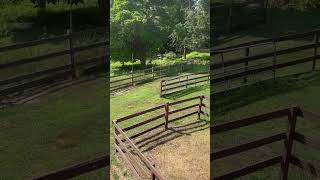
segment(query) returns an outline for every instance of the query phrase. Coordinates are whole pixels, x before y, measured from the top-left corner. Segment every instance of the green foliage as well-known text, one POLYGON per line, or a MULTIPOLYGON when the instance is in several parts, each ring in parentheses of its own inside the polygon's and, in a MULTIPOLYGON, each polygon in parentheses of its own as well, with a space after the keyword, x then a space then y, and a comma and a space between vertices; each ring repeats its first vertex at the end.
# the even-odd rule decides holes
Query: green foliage
POLYGON ((130 60, 139 59, 144 65, 148 56, 149 57, 160 52, 166 52, 172 50, 181 50, 187 43, 189 48, 194 48, 197 46, 204 46, 204 42, 208 40, 209 34, 209 24, 205 24, 209 20, 208 15, 209 6, 204 8, 204 3, 209 0, 192 0, 188 1, 174 0, 153 1, 139 0, 134 1, 124 0, 112 0, 111 15, 111 56, 114 61, 119 61, 124 62, 130 60), (191 11, 202 11, 197 14, 191 14, 191 11), (193 15, 197 15, 196 20, 191 20, 193 15), (189 10, 189 17, 186 15, 189 10), (189 18, 188 23, 185 22, 189 18))
POLYGON ((175 25, 174 29, 170 36, 172 44, 177 50, 181 50, 185 47, 191 49, 198 48, 209 47, 209 10, 209 0, 200 0, 195 2, 194 2, 193 6, 189 7, 184 10, 184 21, 179 23, 175 25))
POLYGON ((168 60, 173 60, 177 58, 177 57, 176 53, 175 53, 171 51, 169 52, 164 54, 164 58, 168 60))
POLYGON ((195 59, 206 60, 210 60, 210 53, 203 53, 195 51, 192 52, 186 55, 187 59, 195 59))

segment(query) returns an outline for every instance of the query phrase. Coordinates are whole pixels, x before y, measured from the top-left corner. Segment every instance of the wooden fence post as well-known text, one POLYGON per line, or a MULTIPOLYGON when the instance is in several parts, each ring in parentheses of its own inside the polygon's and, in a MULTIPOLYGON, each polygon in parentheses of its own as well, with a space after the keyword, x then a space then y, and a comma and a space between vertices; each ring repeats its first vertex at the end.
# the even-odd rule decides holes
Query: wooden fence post
POLYGON ((317 57, 317 53, 319 38, 319 31, 316 31, 314 35, 314 42, 315 40, 314 45, 315 45, 314 50, 314 56, 312 70, 313 72, 315 70, 317 57))
POLYGON ((133 71, 131 71, 131 76, 132 86, 134 86, 134 80, 133 71))
POLYGON ((188 88, 188 74, 186 77, 186 88, 188 88))
POLYGON ((160 97, 162 97, 163 93, 162 95, 163 88, 162 90, 163 80, 160 80, 160 97))
POLYGON ((276 42, 274 39, 273 43, 274 49, 273 64, 273 71, 272 69, 273 73, 273 78, 275 81, 276 77, 276 65, 277 51, 276 46, 276 42))
POLYGON ((169 128, 168 127, 169 113, 169 103, 166 103, 165 106, 165 129, 169 128))
POLYGON ((76 78, 76 73, 75 66, 74 55, 73 40, 72 29, 68 29, 67 32, 69 43, 69 47, 70 61, 72 76, 73 79, 76 78))
POLYGON ((201 118, 201 114, 203 101, 203 96, 200 96, 200 100, 198 114, 198 120, 202 119, 201 118))
MULTIPOLYGON (((249 57, 250 50, 248 46, 245 50, 245 56, 248 57, 249 57)), ((248 59, 245 63, 245 71, 247 74, 248 68, 248 59)), ((244 83, 247 83, 247 75, 245 75, 244 78, 244 83)))
POLYGON ((288 127, 286 135, 286 138, 284 142, 285 148, 282 158, 281 168, 282 170, 282 180, 287 180, 288 178, 288 174, 290 159, 292 149, 293 141, 295 130, 297 115, 297 111, 296 107, 292 108, 291 108, 289 113, 288 116, 288 127))

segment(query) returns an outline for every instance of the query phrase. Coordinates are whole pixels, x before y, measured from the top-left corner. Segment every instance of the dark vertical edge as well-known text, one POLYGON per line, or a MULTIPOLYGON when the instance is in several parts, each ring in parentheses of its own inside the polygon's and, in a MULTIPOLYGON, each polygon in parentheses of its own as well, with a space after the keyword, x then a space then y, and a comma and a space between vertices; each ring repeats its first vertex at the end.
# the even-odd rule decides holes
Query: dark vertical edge
POLYGON ((295 131, 296 122, 298 109, 295 107, 296 108, 291 108, 290 112, 288 115, 288 127, 285 141, 284 142, 284 146, 285 146, 282 158, 281 166, 282 174, 281 180, 288 180, 288 175, 290 160, 292 149, 295 131))
MULTIPOLYGON (((106 148, 107 154, 111 155, 110 154, 110 147, 111 143, 110 138, 110 121, 111 123, 110 116, 110 15, 111 1, 105 0, 100 0, 99 2, 101 9, 101 15, 103 24, 107 27, 107 32, 106 36, 107 41, 106 48, 106 75, 106 92, 105 97, 106 107, 105 105, 106 111, 106 132, 102 132, 105 134, 106 140, 106 148)), ((108 165, 106 171, 107 177, 110 178, 110 165, 108 165)), ((110 161, 109 164, 111 163, 110 161)))
MULTIPOLYGON (((210 54, 209 73, 210 81, 209 79, 210 87, 210 91, 209 89, 210 95, 210 119, 214 117, 213 115, 214 97, 213 93, 212 92, 214 87, 213 86, 213 64, 213 60, 214 62, 212 51, 214 48, 215 41, 216 37, 214 33, 216 31, 212 28, 215 28, 213 18, 214 13, 212 12, 214 11, 213 4, 214 0, 209 0, 210 2, 209 15, 210 21, 209 19, 210 25, 209 23, 210 36, 209 34, 210 40, 210 54)), ((210 178, 211 180, 214 176, 214 169, 213 164, 210 163, 210 178)), ((213 136, 210 136, 210 157, 213 151, 212 146, 213 148, 213 136)), ((210 120, 210 126, 213 126, 213 121, 210 120)), ((211 132, 210 132, 210 134, 214 134, 211 132)), ((211 127, 210 130, 211 131, 211 127)), ((211 160, 211 157, 210 158, 211 160)))
POLYGON ((314 71, 316 67, 317 54, 319 53, 317 53, 318 49, 319 37, 319 31, 316 31, 314 35, 314 47, 315 45, 314 50, 314 56, 312 68, 312 71, 314 71))

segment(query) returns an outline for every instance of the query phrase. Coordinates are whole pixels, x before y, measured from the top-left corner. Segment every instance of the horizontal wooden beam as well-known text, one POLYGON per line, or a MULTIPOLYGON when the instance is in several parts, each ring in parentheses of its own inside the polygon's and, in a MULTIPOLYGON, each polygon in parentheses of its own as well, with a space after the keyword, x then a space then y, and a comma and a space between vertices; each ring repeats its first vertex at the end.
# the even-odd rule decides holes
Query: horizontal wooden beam
POLYGON ((39 78, 40 76, 47 75, 61 71, 66 70, 68 70, 72 67, 69 65, 64 65, 66 66, 62 66, 46 70, 36 72, 29 74, 19 76, 8 79, 1 81, 0 82, 0 86, 3 85, 12 83, 16 83, 20 81, 27 80, 33 78, 39 78))
POLYGON ((286 138, 286 134, 284 133, 279 133, 279 134, 268 137, 263 138, 256 140, 243 144, 239 145, 229 148, 223 149, 219 151, 211 153, 210 157, 210 161, 212 161, 226 157, 232 155, 236 154, 253 149, 269 144, 282 140, 286 138))
POLYGON ((49 43, 53 41, 64 40, 70 37, 68 36, 70 35, 62 35, 60 36, 59 36, 43 39, 32 41, 20 43, 15 44, 2 47, 0 47, 0 52, 2 52, 10 50, 14 50, 22 48, 30 47, 31 46, 35 46, 37 45, 49 43))
POLYGON ((150 108, 146 110, 135 113, 121 118, 115 120, 116 123, 118 123, 132 118, 135 117, 139 116, 143 114, 158 110, 159 109, 164 108, 165 105, 160 105, 152 108, 150 108))
POLYGON ((310 174, 316 177, 319 177, 320 175, 320 169, 317 169, 314 165, 309 162, 301 160, 295 156, 291 155, 289 161, 290 159, 290 163, 304 170, 310 174))
MULTIPOLYGON (((46 180, 67 179, 78 176, 91 171, 96 170, 101 168, 106 167, 110 165, 110 159, 109 155, 105 155, 101 157, 100 157, 84 162, 68 167, 62 169, 45 175, 39 177, 31 178, 34 180, 46 180)), ((107 173, 107 168, 106 171, 107 173)))
POLYGON ((211 135, 236 129, 243 127, 270 120, 277 118, 288 116, 289 112, 290 114, 290 109, 286 108, 288 109, 284 109, 272 112, 259 115, 234 121, 221 124, 215 125, 210 128, 210 131, 211 135))
POLYGON ((149 123, 164 117, 166 115, 164 114, 160 114, 160 115, 150 118, 149 119, 138 123, 131 126, 127 127, 123 129, 124 132, 127 131, 131 130, 138 127, 149 123))
POLYGON ((26 64, 37 62, 49 59, 50 58, 56 57, 59 56, 66 55, 70 53, 70 50, 62 50, 64 51, 55 52, 47 54, 34 57, 21 59, 20 60, 16 60, 5 64, 0 64, 0 69, 9 68, 9 67, 13 67, 21 65, 26 64))
POLYGON ((178 120, 188 117, 194 115, 198 113, 198 111, 194 111, 196 112, 189 113, 185 115, 181 116, 178 117, 168 121, 168 123, 171 123, 178 120))
POLYGON ((221 180, 232 179, 240 177, 257 171, 260 170, 264 169, 264 168, 272 166, 277 164, 281 162, 282 161, 282 157, 281 156, 278 156, 271 158, 267 160, 261 162, 248 166, 224 175, 212 178, 210 179, 213 180, 221 180))
POLYGON ((181 111, 187 110, 192 108, 200 106, 198 105, 200 104, 195 104, 193 105, 192 105, 182 108, 171 111, 169 111, 169 114, 173 114, 181 111))

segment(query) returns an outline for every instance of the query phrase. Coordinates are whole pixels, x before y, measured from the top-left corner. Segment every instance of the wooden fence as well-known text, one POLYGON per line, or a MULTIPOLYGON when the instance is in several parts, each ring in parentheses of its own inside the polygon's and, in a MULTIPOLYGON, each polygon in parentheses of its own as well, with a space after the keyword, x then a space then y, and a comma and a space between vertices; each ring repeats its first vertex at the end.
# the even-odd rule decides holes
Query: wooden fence
MULTIPOLYGON (((68 48, 66 49, 48 53, 43 54, 32 57, 21 58, 16 60, 5 60, 8 62, 0 64, 0 71, 13 72, 20 68, 21 70, 21 66, 47 62, 53 66, 46 69, 26 74, 25 73, 18 74, 14 74, 14 76, 7 79, 0 79, 0 97, 5 96, 12 93, 19 92, 31 87, 38 86, 49 83, 53 81, 58 80, 72 78, 76 78, 77 74, 77 68, 82 68, 86 67, 87 69, 93 67, 103 65, 106 67, 107 59, 107 49, 105 50, 105 54, 97 57, 91 57, 87 59, 80 62, 76 62, 76 55, 84 51, 89 50, 96 48, 107 47, 107 43, 106 41, 77 46, 74 45, 74 37, 78 32, 73 33, 73 32, 68 30, 66 34, 54 37, 10 45, 8 46, 0 47, 0 53, 6 53, 10 51, 15 51, 20 50, 24 48, 34 48, 35 46, 44 45, 51 43, 56 43, 60 42, 67 44, 68 48), (62 59, 59 58, 63 56, 69 56, 69 61, 67 64, 58 66, 54 64, 62 64, 62 59)), ((107 33, 107 28, 105 32, 107 33)))
POLYGON ((163 80, 160 81, 160 97, 186 89, 192 87, 196 87, 201 85, 208 84, 210 81, 210 76, 207 72, 205 73, 193 74, 189 74, 172 78, 170 78, 163 80))
MULTIPOLYGON (((54 172, 49 173, 45 175, 33 178, 31 179, 36 180, 54 180, 58 179, 61 180, 68 179, 79 176, 83 174, 97 170, 105 167, 110 166, 110 159, 109 155, 105 155, 100 157, 84 162, 68 167, 62 169, 54 172)), ((108 176, 108 169, 105 170, 105 171, 108 176)))
MULTIPOLYGON (((254 76, 258 77, 259 74, 269 73, 272 78, 275 79, 278 72, 282 74, 282 69, 289 67, 308 63, 312 63, 310 67, 312 71, 316 69, 316 61, 319 59, 320 55, 318 55, 319 33, 320 29, 308 32, 289 35, 246 43, 218 49, 213 49, 211 52, 211 57, 213 58, 213 62, 210 66, 211 76, 211 83, 212 87, 211 90, 213 94, 223 90, 219 90, 218 85, 225 84, 231 81, 242 79, 242 82, 237 84, 235 82, 236 87, 231 87, 230 89, 236 88, 251 83, 248 79, 250 76, 254 76), (286 41, 290 41, 303 38, 309 38, 313 42, 309 42, 292 47, 286 48, 288 47, 283 48, 283 43, 286 41), (227 60, 226 56, 233 57, 227 60)), ((266 76, 259 76, 262 78, 266 76)))
POLYGON ((230 32, 235 29, 242 28, 251 28, 253 25, 266 22, 267 17, 267 13, 268 1, 266 0, 251 0, 243 1, 231 0, 230 3, 223 3, 219 2, 215 3, 211 3, 211 10, 210 17, 211 15, 210 21, 212 25, 213 31, 217 33, 218 31, 219 33, 226 32, 230 32))
POLYGON ((137 179, 164 179, 163 177, 152 161, 143 154, 133 141, 133 139, 152 131, 158 128, 163 127, 167 129, 170 123, 174 122, 193 115, 197 115, 199 120, 201 118, 201 114, 208 116, 208 114, 203 111, 202 107, 206 107, 203 101, 206 98, 203 96, 198 96, 192 98, 186 99, 157 106, 131 115, 113 120, 115 148, 118 153, 126 163, 133 174, 137 179), (136 117, 143 115, 147 113, 151 113, 163 109, 163 113, 144 121, 139 122, 124 128, 121 127, 120 123, 125 121, 129 121, 136 117), (127 135, 129 130, 131 131, 141 126, 149 124, 160 119, 164 120, 155 126, 146 128, 142 131, 130 136, 127 135), (182 108, 170 111, 171 107, 179 104, 183 104, 192 101, 199 101, 199 102, 182 108), (180 115, 171 119, 169 117, 180 112, 189 110, 197 108, 191 112, 183 115, 180 115))
POLYGON ((288 175, 289 165, 292 164, 300 168, 304 169, 308 171, 315 176, 319 176, 319 169, 316 169, 315 166, 308 162, 302 160, 292 154, 292 146, 295 141, 299 142, 303 144, 308 144, 313 141, 308 138, 308 142, 302 133, 296 132, 296 122, 298 117, 310 118, 320 120, 320 115, 317 115, 308 111, 303 110, 298 107, 294 107, 280 110, 256 116, 234 121, 222 124, 215 125, 211 127, 210 131, 211 135, 215 135, 219 133, 234 130, 243 127, 267 121, 274 120, 278 118, 287 117, 288 119, 288 126, 287 131, 267 137, 243 144, 221 150, 215 151, 210 155, 210 162, 220 159, 233 155, 260 147, 269 144, 281 141, 284 141, 284 150, 282 155, 275 156, 269 159, 248 166, 234 171, 227 174, 211 178, 214 180, 232 179, 246 175, 257 171, 277 164, 281 164, 282 178, 284 180, 288 180, 288 175))
POLYGON ((192 69, 192 64, 194 64, 193 60, 186 60, 186 61, 170 65, 160 66, 156 66, 151 68, 140 70, 133 71, 113 76, 110 77, 110 90, 114 92, 115 91, 121 90, 147 81, 151 81, 153 80, 160 79, 163 77, 168 76, 186 71, 192 69))

